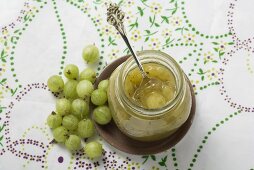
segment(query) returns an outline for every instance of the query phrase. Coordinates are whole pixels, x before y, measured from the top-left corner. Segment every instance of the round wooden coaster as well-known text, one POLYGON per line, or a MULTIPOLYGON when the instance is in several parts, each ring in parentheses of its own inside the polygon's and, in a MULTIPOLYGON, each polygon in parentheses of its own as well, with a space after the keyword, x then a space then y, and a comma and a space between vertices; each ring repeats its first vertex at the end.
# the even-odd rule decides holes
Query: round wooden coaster
MULTIPOLYGON (((161 152, 170 148, 177 144, 185 135, 189 129, 192 123, 195 113, 195 109, 196 105, 194 92, 191 84, 189 80, 189 85, 191 90, 192 98, 192 105, 190 114, 186 122, 174 133, 168 137, 162 140, 150 142, 143 142, 132 139, 121 132, 115 124, 113 120, 108 124, 106 125, 100 125, 96 124, 95 126, 97 130, 101 137, 105 139, 109 144, 118 149, 124 152, 132 154, 141 155, 153 154, 161 152)), ((107 66, 102 72, 97 79, 95 83, 96 88, 100 80, 108 79, 113 71, 130 56, 125 56, 116 60, 107 66)))

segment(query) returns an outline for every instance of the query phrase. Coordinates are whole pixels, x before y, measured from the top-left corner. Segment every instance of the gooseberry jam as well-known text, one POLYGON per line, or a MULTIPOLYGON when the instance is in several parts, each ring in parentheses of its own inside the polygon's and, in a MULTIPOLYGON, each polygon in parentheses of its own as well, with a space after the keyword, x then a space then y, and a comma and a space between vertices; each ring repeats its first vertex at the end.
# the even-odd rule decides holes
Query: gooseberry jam
POLYGON ((119 129, 126 135, 134 139, 142 141, 153 141, 165 138, 167 137, 177 130, 187 119, 190 113, 192 99, 190 89, 187 78, 177 63, 172 57, 162 52, 152 50, 148 50, 137 53, 145 70, 149 76, 161 80, 162 84, 155 87, 152 85, 147 85, 140 87, 142 77, 133 58, 131 57, 127 59, 124 63, 117 67, 111 75, 109 80, 108 97, 108 102, 114 121, 119 129), (138 94, 137 93, 137 89, 139 89, 138 94))

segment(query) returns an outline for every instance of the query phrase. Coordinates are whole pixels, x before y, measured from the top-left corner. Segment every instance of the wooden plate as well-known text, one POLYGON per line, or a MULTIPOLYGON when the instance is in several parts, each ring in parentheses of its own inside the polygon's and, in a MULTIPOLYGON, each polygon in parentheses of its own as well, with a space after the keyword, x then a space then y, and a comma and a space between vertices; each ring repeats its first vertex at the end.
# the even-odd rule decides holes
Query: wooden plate
MULTIPOLYGON (((161 152, 170 148, 177 144, 185 135, 189 129, 192 123, 195 113, 195 105, 196 107, 194 91, 191 84, 189 80, 189 85, 191 90, 192 98, 192 103, 191 112, 186 122, 174 133, 168 137, 162 140, 150 142, 143 142, 132 139, 121 132, 115 124, 113 120, 108 124, 106 125, 101 125, 95 124, 96 128, 101 137, 105 139, 109 144, 118 149, 122 151, 127 153, 140 155, 153 154, 161 152)), ((96 88, 100 80, 108 79, 113 71, 130 56, 125 56, 116 60, 107 66, 102 72, 97 79, 95 83, 96 88)))

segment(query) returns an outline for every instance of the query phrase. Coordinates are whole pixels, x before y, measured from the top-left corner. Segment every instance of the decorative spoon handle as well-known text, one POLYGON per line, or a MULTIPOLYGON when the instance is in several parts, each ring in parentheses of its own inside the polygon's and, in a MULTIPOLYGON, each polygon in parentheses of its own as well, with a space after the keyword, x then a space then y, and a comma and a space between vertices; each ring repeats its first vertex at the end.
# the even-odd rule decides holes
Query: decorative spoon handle
POLYGON ((113 4, 111 3, 108 8, 107 11, 107 22, 114 26, 120 34, 123 39, 128 47, 138 66, 142 74, 143 78, 146 78, 147 76, 146 72, 144 71, 143 67, 140 62, 137 56, 133 50, 126 35, 123 22, 124 16, 125 15, 123 11, 121 11, 121 10, 117 4, 113 4))

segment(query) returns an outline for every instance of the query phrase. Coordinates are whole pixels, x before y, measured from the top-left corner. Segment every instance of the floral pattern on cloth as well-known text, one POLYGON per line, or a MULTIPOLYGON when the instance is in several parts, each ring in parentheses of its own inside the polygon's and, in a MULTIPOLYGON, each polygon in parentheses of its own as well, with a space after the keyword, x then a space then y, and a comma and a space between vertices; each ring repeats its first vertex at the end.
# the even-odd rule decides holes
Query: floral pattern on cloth
POLYGON ((85 45, 94 44, 100 48, 100 62, 94 67, 99 74, 107 64, 120 57, 130 53, 120 36, 113 27, 106 22, 106 5, 104 0, 24 0, 24 4, 15 18, 10 19, 10 23, 6 25, 1 25, 0 42, 0 169, 124 169, 157 170, 171 169, 178 170, 241 169, 254 170, 254 155, 253 148, 254 138, 252 134, 254 129, 254 107, 253 103, 254 95, 254 72, 253 20, 252 9, 254 2, 246 1, 229 0, 221 2, 214 0, 209 1, 163 0, 120 0, 116 1, 125 12, 125 28, 132 45, 136 51, 151 49, 164 51, 173 57, 180 65, 192 84, 197 102, 197 111, 192 127, 184 138, 174 147, 161 153, 152 155, 133 155, 122 152, 112 147, 101 138, 97 137, 103 145, 104 151, 102 158, 94 160, 88 159, 82 150, 71 153, 60 145, 51 144, 52 134, 50 130, 46 125, 46 117, 54 108, 55 97, 49 91, 46 85, 47 77, 53 74, 61 75, 65 65, 69 63, 77 64, 81 68, 87 68, 81 57, 82 49, 85 45))

